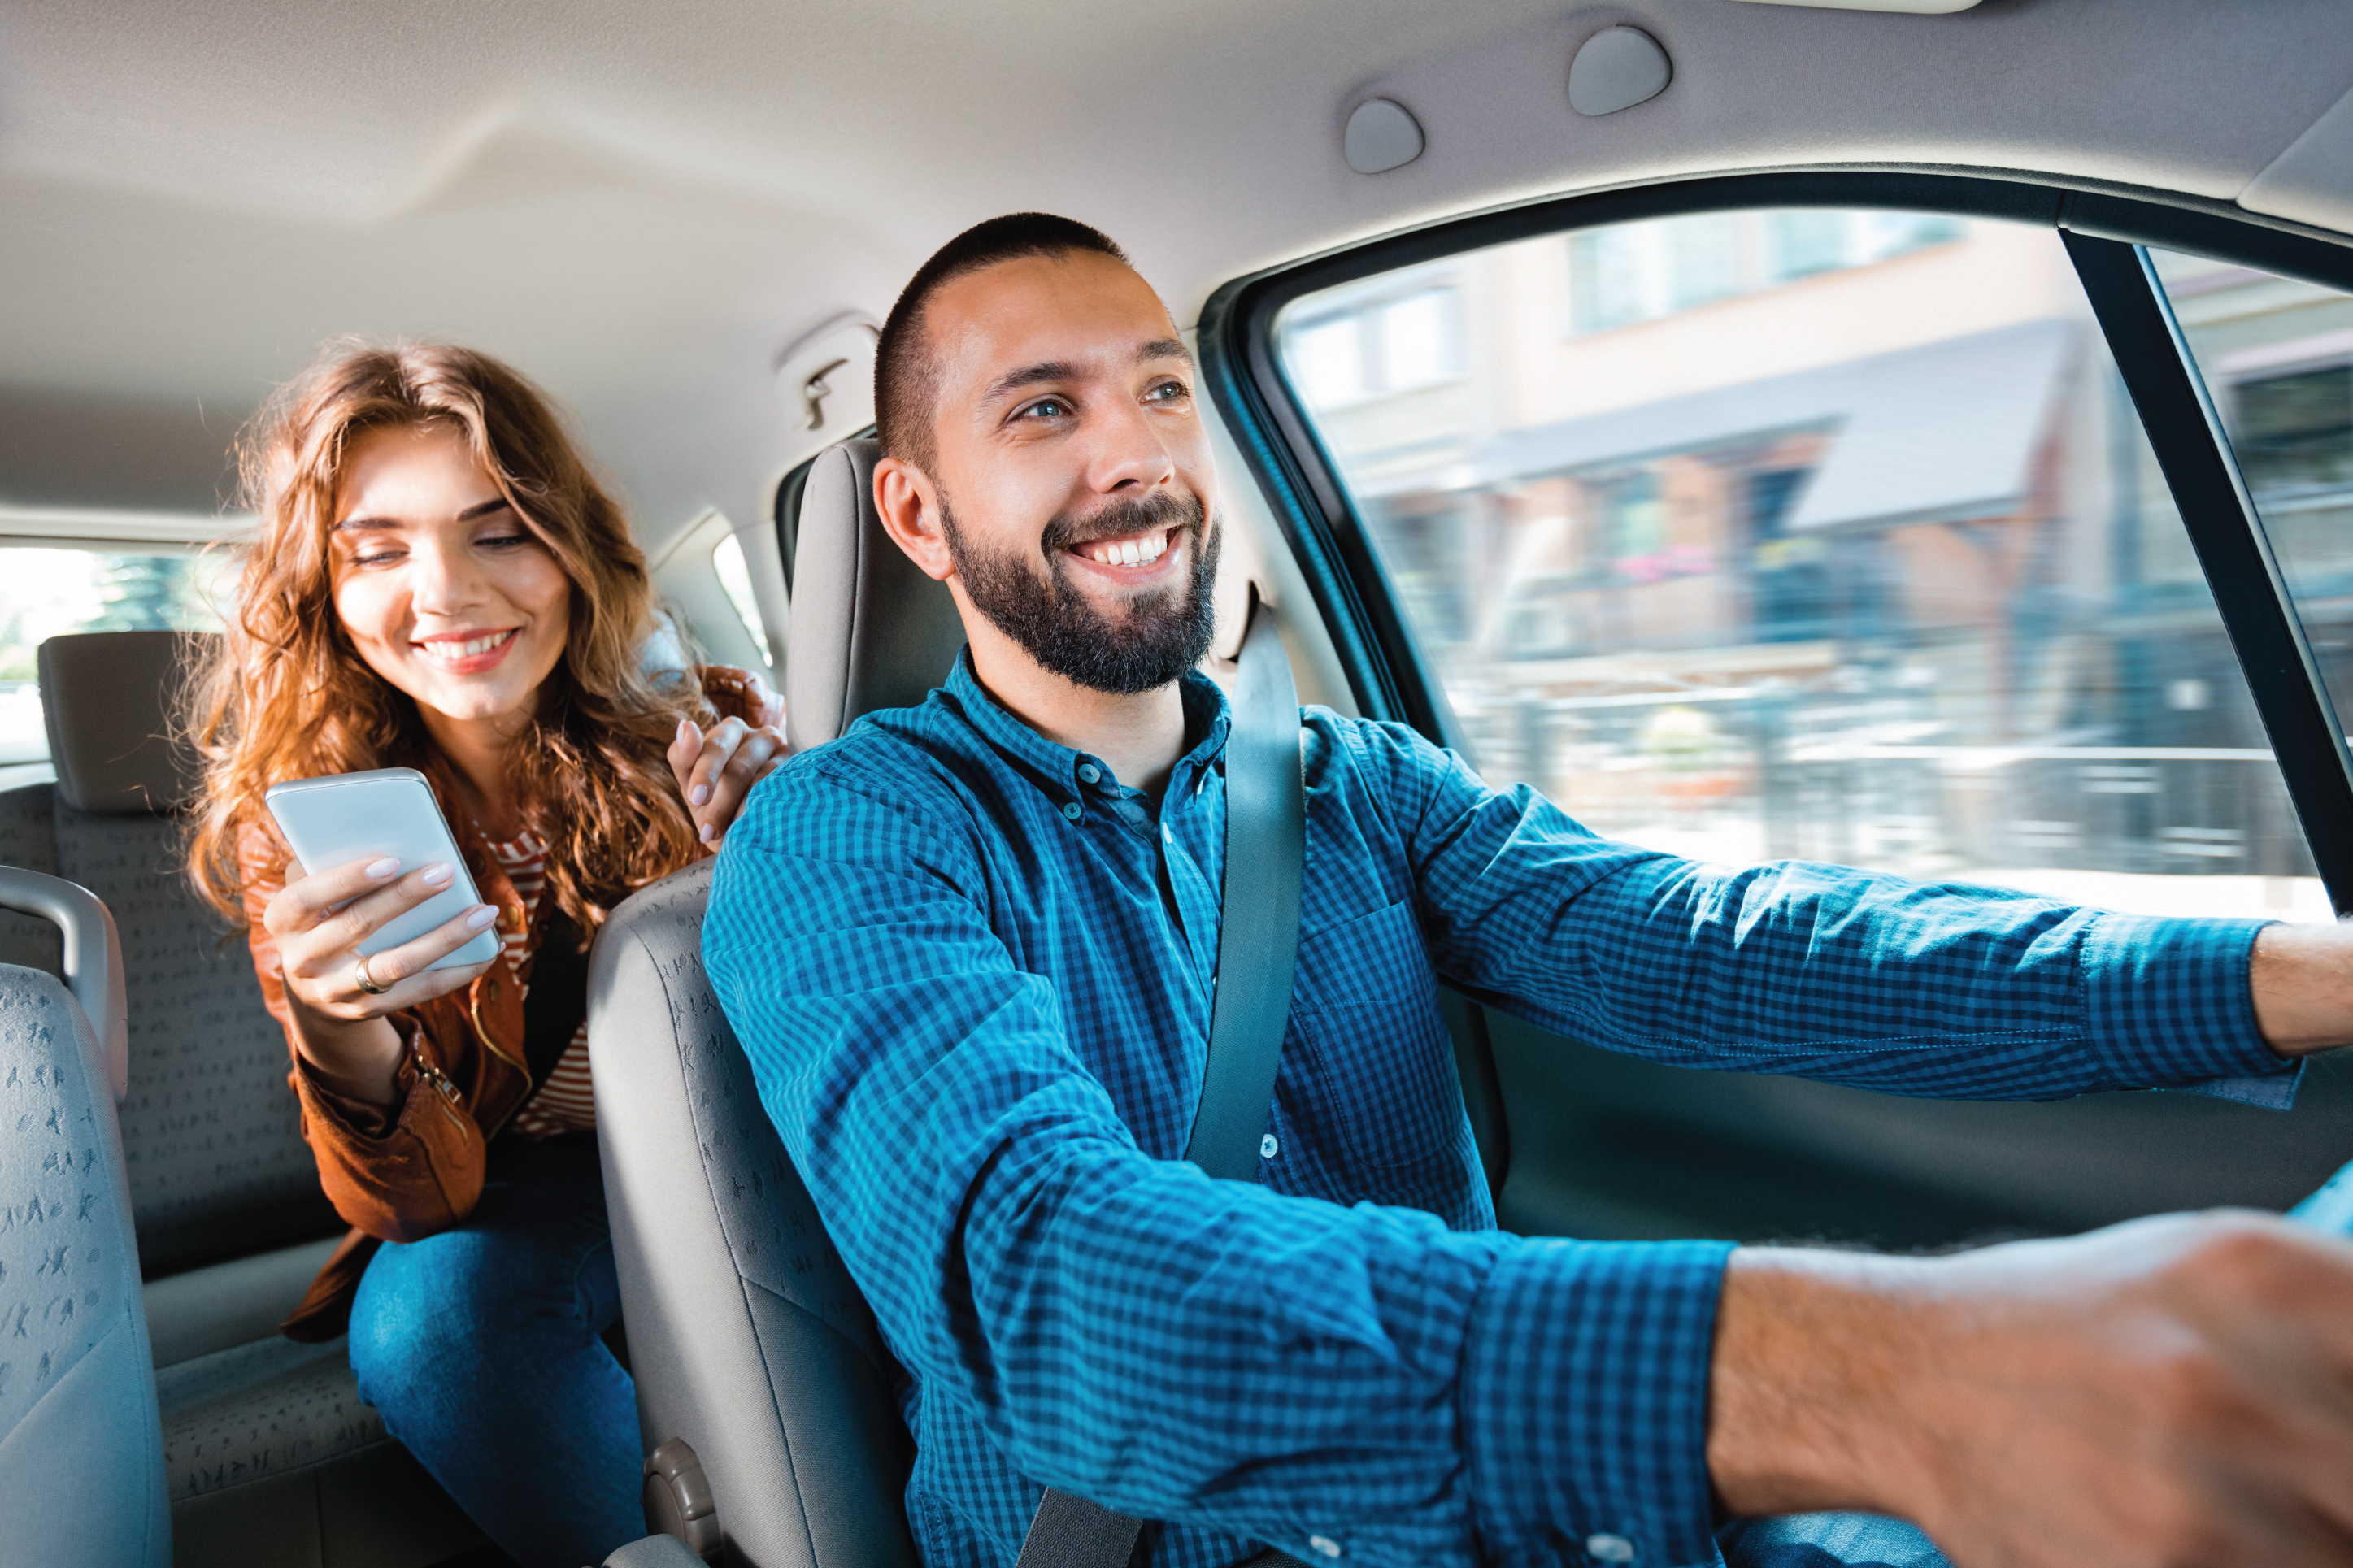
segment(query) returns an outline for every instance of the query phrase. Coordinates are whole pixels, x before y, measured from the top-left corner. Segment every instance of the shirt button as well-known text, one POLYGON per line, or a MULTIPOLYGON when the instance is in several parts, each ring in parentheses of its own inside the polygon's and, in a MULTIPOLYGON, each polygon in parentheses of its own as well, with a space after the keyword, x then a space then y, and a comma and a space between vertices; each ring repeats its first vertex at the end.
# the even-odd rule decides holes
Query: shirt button
POLYGON ((1091 784, 1096 784, 1102 776, 1101 770, 1092 763, 1081 763, 1077 770, 1078 775, 1082 782, 1091 784))
POLYGON ((1269 1159, 1274 1158, 1279 1152, 1279 1142, 1273 1134, 1269 1133, 1263 1136, 1260 1147, 1260 1152, 1262 1158, 1269 1159))
POLYGON ((1077 802, 1067 802, 1060 808, 1064 816, 1072 821, 1078 821, 1082 814, 1082 808, 1077 802))
POLYGON ((1327 1559, 1335 1559, 1342 1555, 1342 1546, 1336 1542, 1323 1535, 1314 1535, 1309 1538, 1309 1544, 1313 1550, 1327 1559))
POLYGON ((1588 1537, 1585 1544, 1588 1554, 1596 1561, 1609 1563, 1630 1563, 1635 1561, 1638 1554, 1634 1544, 1625 1537, 1606 1533, 1596 1533, 1588 1537))

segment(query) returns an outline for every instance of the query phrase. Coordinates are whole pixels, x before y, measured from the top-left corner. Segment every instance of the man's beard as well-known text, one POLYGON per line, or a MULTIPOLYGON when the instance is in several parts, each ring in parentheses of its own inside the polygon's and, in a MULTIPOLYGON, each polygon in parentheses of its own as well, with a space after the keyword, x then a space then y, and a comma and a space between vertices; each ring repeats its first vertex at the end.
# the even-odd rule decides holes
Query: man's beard
POLYGON ((974 546, 956 525, 944 491, 939 496, 943 531, 969 600, 995 626, 1019 644, 1042 668, 1089 689, 1118 695, 1140 694, 1174 681, 1198 664, 1209 646, 1214 627, 1213 587, 1222 531, 1208 528, 1200 501, 1160 491, 1142 500, 1113 502, 1079 521, 1062 514, 1048 524, 1040 542, 1048 570, 1044 578, 1017 552, 996 553, 974 546), (1133 535, 1153 528, 1190 529, 1193 563, 1187 581, 1128 600, 1124 616, 1115 621, 1098 611, 1068 578, 1067 551, 1076 542, 1133 535))

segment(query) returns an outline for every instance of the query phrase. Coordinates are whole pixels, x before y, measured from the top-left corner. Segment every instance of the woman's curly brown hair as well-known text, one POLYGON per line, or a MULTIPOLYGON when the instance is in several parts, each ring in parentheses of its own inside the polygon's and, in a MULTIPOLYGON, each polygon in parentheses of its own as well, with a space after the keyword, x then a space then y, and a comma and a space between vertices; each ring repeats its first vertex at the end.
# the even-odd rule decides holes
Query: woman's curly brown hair
POLYGON ((640 651, 656 628, 651 581, 619 507, 596 479, 545 396, 519 374, 486 354, 439 343, 381 346, 339 340, 267 403, 238 440, 245 500, 259 519, 259 535, 244 546, 226 634, 192 673, 183 722, 205 765, 187 853, 196 889, 215 907, 241 922, 237 851, 242 836, 257 829, 280 842, 264 805, 265 790, 279 781, 429 762, 434 751, 413 701, 367 667, 345 632, 333 603, 329 541, 344 461, 358 437, 385 427, 439 427, 460 435, 530 532, 551 552, 571 582, 564 657, 543 685, 533 724, 516 747, 517 783, 529 831, 547 843, 546 888, 586 936, 626 893, 698 859, 702 848, 664 755, 681 718, 712 721, 699 681, 646 672, 640 651))

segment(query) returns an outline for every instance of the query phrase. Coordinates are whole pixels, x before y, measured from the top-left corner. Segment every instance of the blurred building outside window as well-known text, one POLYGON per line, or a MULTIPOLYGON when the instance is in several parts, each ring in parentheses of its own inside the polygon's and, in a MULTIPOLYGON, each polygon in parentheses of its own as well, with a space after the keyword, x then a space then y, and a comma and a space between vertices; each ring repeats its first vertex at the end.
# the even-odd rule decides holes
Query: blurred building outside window
MULTIPOLYGON (((1941 215, 1819 209, 1705 214, 1517 241, 1296 301, 1277 329, 1282 363, 1346 484, 1486 777, 1535 784, 1598 832, 1721 863, 1805 858, 1998 886, 2140 912, 2330 917, 2207 587, 2058 238, 2049 229, 1941 215), (1394 301, 1442 289, 1456 341, 1451 378, 1390 388, 1381 371, 1394 301)), ((2197 295, 2217 394, 2333 682, 2353 664, 2353 322, 2343 300, 2248 274, 2197 295)))
POLYGON ((1571 304, 1569 330, 1577 335, 1606 331, 1845 268, 1871 264, 1959 238, 1962 222, 1942 215, 1891 214, 1811 209, 1782 212, 1718 212, 1577 231, 1567 238, 1571 304))
POLYGON ((1462 375, 1462 328, 1459 290, 1451 283, 1439 283, 1366 302, 1353 301, 1324 321, 1301 322, 1295 331, 1295 374, 1314 388, 1318 405, 1334 406, 1430 387, 1462 375))
POLYGON ((2228 432, 2231 443, 2342 722, 2353 714, 2353 295, 2210 259, 2158 250, 2151 252, 2179 323, 2228 432))

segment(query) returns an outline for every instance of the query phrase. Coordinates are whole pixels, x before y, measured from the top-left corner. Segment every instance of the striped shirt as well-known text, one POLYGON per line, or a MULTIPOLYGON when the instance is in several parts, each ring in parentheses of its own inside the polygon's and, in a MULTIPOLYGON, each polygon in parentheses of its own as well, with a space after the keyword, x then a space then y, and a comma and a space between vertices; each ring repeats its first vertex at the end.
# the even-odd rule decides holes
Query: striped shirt
MULTIPOLYGON (((514 1132, 537 1141, 563 1132, 594 1129, 595 1112, 587 1043, 587 1029, 585 1018, 555 1067, 511 1121, 514 1132)), ((521 973, 532 952, 527 936, 545 883, 545 843, 528 834, 513 841, 487 843, 488 851, 511 880, 524 906, 525 918, 521 928, 501 932, 504 956, 515 972, 526 999, 529 983, 521 981, 521 973)))

